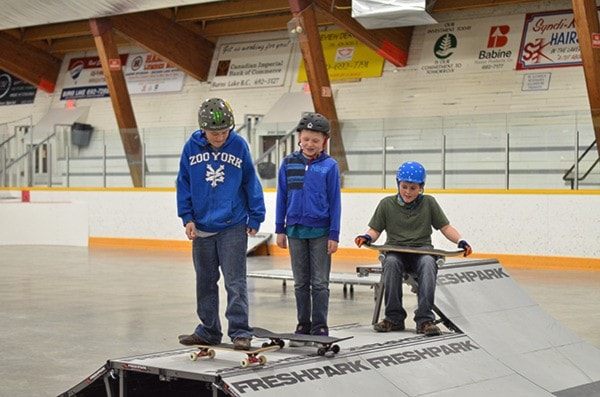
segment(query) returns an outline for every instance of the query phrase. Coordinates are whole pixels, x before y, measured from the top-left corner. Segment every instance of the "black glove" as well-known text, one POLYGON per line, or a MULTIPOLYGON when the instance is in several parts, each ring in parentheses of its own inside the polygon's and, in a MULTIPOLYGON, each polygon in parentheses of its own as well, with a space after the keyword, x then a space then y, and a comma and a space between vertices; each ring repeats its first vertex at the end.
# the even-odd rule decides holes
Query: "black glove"
POLYGON ((463 256, 465 257, 468 256, 472 254, 472 249, 471 247, 466 240, 460 240, 458 243, 458 248, 466 250, 465 251, 463 256))
POLYGON ((356 245, 360 248, 363 244, 369 245, 371 244, 372 238, 370 235, 366 234, 362 235, 360 235, 356 237, 354 241, 356 245))

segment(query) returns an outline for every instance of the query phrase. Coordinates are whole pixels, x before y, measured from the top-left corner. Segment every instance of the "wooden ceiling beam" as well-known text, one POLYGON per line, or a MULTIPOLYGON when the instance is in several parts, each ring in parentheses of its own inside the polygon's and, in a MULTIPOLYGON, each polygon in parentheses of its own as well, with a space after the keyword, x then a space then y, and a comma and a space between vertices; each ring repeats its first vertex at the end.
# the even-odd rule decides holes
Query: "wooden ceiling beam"
MULTIPOLYGON (((92 35, 84 37, 76 37, 53 40, 48 44, 48 51, 53 54, 65 54, 73 52, 95 51, 97 48, 93 37, 92 35)), ((114 40, 118 46, 128 45, 132 44, 130 40, 119 35, 115 35, 114 40)))
POLYGON ((53 93, 60 69, 61 63, 61 59, 53 56, 37 48, 26 43, 20 42, 10 35, 0 32, 0 68, 26 82, 48 93, 53 93))
POLYGON ((111 17, 112 26, 122 34, 126 36, 138 45, 155 54, 163 60, 175 65, 181 70, 200 81, 207 80, 214 49, 214 44, 206 39, 168 19, 155 11, 127 14, 111 17))
POLYGON ((432 13, 439 12, 439 13, 471 9, 507 6, 511 6, 528 3, 544 1, 542 0, 459 0, 461 1, 453 0, 436 0, 431 10, 432 13))
POLYGON ((122 66, 120 58, 109 18, 90 19, 90 28, 94 38, 109 92, 129 168, 134 187, 143 187, 143 163, 141 141, 122 66))
POLYGON ((85 20, 86 21, 81 21, 61 23, 28 27, 24 28, 22 38, 24 41, 47 40, 72 37, 85 36, 90 37, 91 35, 89 21, 85 20))
POLYGON ((592 34, 596 34, 600 33, 600 24, 595 0, 572 0, 575 22, 585 78, 593 125, 598 153, 600 157, 600 115, 600 48, 595 48, 592 44, 592 34))
MULTIPOLYGON (((284 14, 276 16, 265 16, 261 17, 245 18, 237 20, 229 20, 209 21, 205 23, 202 34, 208 38, 214 38, 226 35, 237 35, 275 31, 287 31, 287 25, 292 18, 292 14, 284 14)), ((317 22, 318 26, 325 26, 333 24, 328 17, 319 13, 317 16, 317 22)))
POLYGON ((316 15, 314 2, 310 0, 289 0, 289 5, 293 15, 296 33, 302 54, 315 111, 330 119, 330 153, 338 163, 339 169, 342 174, 349 169, 342 135, 330 81, 323 51, 316 15))
POLYGON ((177 22, 194 20, 193 21, 237 18, 254 15, 262 15, 283 12, 290 12, 288 0, 230 0, 230 1, 210 3, 206 3, 198 5, 184 6, 177 8, 175 17, 177 22))
POLYGON ((406 66, 412 37, 413 27, 409 27, 378 29, 367 30, 351 16, 351 10, 348 6, 332 7, 332 0, 315 0, 314 2, 318 7, 320 12, 325 13, 336 25, 350 33, 359 40, 387 60, 396 66, 401 67, 406 66))

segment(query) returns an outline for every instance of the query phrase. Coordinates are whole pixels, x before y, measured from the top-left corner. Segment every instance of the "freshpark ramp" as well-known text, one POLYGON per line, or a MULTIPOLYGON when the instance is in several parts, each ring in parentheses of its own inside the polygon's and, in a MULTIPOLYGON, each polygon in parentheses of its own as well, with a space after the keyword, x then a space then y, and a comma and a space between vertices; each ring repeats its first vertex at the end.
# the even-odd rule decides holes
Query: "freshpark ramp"
MULTIPOLYGON (((343 394, 362 395, 429 396, 434 397, 459 396, 554 396, 567 397, 600 396, 600 350, 588 344, 560 324, 533 301, 517 284, 497 260, 460 261, 439 269, 436 307, 460 333, 446 333, 439 337, 427 338, 420 336, 384 341, 353 347, 350 351, 325 361, 318 359, 259 369, 253 373, 238 371, 227 374, 222 378, 231 394, 242 396, 275 396, 284 394, 290 396, 343 394)), ((346 332, 354 334, 356 342, 363 340, 361 333, 365 328, 358 328, 338 331, 340 337, 346 332)), ((389 333, 386 337, 395 334, 399 336, 407 333, 389 333)))
MULTIPOLYGON (((466 260, 441 267, 438 276, 437 307, 460 332, 446 332, 440 336, 428 338, 408 330, 401 332, 375 333, 370 325, 352 325, 331 328, 331 334, 341 338, 348 336, 354 337, 340 343, 341 352, 336 355, 318 356, 314 347, 287 348, 268 353, 268 362, 264 365, 241 369, 239 353, 229 352, 211 360, 193 362, 188 359, 189 348, 108 361, 104 370, 85 382, 95 383, 96 395, 87 390, 81 392, 81 384, 62 395, 109 396, 283 396, 293 397, 343 395, 361 396, 448 397, 452 396, 471 397, 539 396, 578 397, 600 395, 600 352, 563 327, 529 298, 496 260, 466 260)), ((256 346, 263 341, 256 339, 256 346)))
POLYGON ((499 262, 494 260, 475 264, 457 264, 441 268, 438 274, 438 287, 436 291, 436 304, 440 311, 455 325, 492 356, 509 368, 530 381, 555 395, 566 396, 600 396, 600 350, 590 345, 562 325, 539 306, 521 289, 499 262), (578 388, 589 391, 579 395, 578 388), (591 387, 595 391, 590 393, 591 387))

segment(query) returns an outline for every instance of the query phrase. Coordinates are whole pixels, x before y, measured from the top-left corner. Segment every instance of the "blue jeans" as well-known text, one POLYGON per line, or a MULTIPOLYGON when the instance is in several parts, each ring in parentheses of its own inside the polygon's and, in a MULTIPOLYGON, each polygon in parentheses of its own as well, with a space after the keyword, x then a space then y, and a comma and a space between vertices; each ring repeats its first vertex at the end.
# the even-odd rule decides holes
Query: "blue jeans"
POLYGON ((310 329, 312 334, 322 328, 328 328, 327 324, 329 297, 329 281, 331 266, 331 255, 327 254, 328 236, 308 239, 288 238, 292 272, 293 272, 298 324, 310 329))
POLYGON ((252 330, 249 326, 249 311, 246 272, 246 259, 247 241, 246 226, 241 223, 215 235, 204 238, 196 238, 193 242, 193 259, 196 276, 197 313, 201 323, 196 327, 195 334, 213 343, 220 343, 223 335, 219 315, 219 290, 220 268, 222 272, 227 293, 227 306, 225 314, 228 321, 228 336, 233 340, 238 337, 251 338, 252 330))
POLYGON ((418 328, 424 323, 435 320, 435 316, 432 310, 434 302, 437 274, 438 269, 434 257, 430 255, 409 254, 392 252, 388 252, 385 257, 382 263, 383 270, 385 309, 385 318, 394 323, 401 323, 406 319, 407 315, 402 303, 402 291, 403 275, 406 273, 411 273, 416 275, 418 283, 418 290, 417 295, 418 303, 418 307, 415 311, 414 320, 418 328))

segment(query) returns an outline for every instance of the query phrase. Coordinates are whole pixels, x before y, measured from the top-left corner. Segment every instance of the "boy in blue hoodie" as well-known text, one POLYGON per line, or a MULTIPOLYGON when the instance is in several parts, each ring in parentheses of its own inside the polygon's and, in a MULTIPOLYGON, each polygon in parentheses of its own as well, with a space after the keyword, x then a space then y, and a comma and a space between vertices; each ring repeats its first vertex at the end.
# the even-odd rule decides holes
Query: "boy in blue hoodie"
POLYGON ((193 241, 193 260, 196 276, 197 312, 200 322, 192 335, 179 335, 179 342, 184 345, 208 344, 213 345, 221 343, 223 334, 219 317, 219 291, 218 282, 221 268, 227 293, 227 306, 225 314, 228 321, 228 334, 236 349, 247 350, 251 345, 252 330, 249 325, 249 314, 246 272, 246 254, 248 234, 255 235, 265 217, 265 207, 262 187, 257 177, 248 146, 244 139, 234 131, 234 117, 229 104, 221 98, 212 98, 203 102, 199 110, 199 121, 200 129, 194 132, 184 146, 180 161, 179 173, 177 179, 177 198, 178 216, 182 219, 187 238, 193 241))
POLYGON ((276 207, 276 220, 277 246, 286 249, 288 244, 294 281, 297 315, 296 334, 328 335, 329 278, 331 267, 331 255, 337 251, 340 231, 341 202, 340 176, 337 162, 324 151, 329 135, 329 121, 323 116, 317 113, 309 113, 302 117, 297 127, 300 150, 284 158, 279 171, 276 207))

